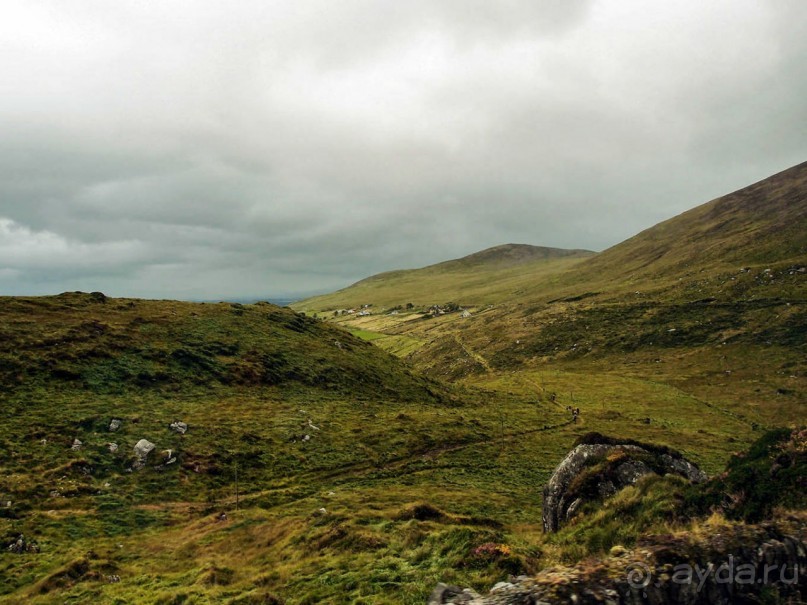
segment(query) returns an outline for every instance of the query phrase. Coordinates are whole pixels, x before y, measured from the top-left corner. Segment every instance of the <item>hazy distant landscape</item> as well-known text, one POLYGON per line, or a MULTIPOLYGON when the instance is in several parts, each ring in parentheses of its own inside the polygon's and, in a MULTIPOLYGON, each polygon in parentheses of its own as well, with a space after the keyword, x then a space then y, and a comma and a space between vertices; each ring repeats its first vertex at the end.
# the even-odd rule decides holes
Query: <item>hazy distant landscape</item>
POLYGON ((807 602, 807 107, 807 11, 800 2, 525 2, 225 2, 164 3, 11 0, 0 20, 0 506, 0 604, 311 605, 769 605, 807 602))

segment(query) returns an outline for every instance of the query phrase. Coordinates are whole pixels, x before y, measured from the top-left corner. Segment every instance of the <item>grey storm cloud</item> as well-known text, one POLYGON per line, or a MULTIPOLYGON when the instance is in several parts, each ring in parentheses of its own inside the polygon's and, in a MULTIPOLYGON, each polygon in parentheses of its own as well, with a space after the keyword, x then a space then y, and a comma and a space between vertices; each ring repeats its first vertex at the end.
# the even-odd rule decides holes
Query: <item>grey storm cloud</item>
POLYGON ((80 289, 124 296, 207 298, 282 296, 335 289, 377 271, 428 264, 508 241, 600 250, 672 215, 804 160, 807 147, 807 6, 800 0, 730 0, 674 2, 568 0, 257 1, 7 0, 0 23, 0 294, 38 294, 80 289))

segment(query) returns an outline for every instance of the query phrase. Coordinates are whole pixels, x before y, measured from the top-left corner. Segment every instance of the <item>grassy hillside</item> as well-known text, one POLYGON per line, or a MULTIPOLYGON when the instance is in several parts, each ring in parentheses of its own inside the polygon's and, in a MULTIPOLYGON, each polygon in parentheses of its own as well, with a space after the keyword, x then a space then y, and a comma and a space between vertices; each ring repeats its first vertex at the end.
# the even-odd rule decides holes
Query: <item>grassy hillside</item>
POLYGON ((747 187, 709 202, 650 228, 590 259, 565 276, 560 285, 577 290, 605 292, 613 296, 637 290, 677 299, 695 299, 710 296, 728 300, 740 298, 780 296, 804 298, 804 268, 807 263, 807 161, 747 187))
POLYGON ((377 308, 405 307, 407 303, 422 307, 453 302, 468 306, 494 303, 519 296, 524 286, 538 279, 553 275, 594 254, 584 250, 570 250, 513 244, 507 244, 484 250, 459 259, 444 262, 419 269, 392 271, 372 276, 334 293, 312 298, 292 304, 293 308, 300 310, 329 311, 359 307, 368 303, 377 308))
POLYGON ((758 433, 750 423, 681 390, 647 380, 561 371, 480 376, 466 386, 439 385, 418 377, 395 358, 335 327, 271 305, 200 304, 116 299, 75 293, 52 298, 2 298, 2 372, 0 455, 0 602, 223 603, 421 603, 439 579, 485 588, 517 571, 534 571, 567 555, 553 547, 542 554, 541 490, 552 469, 581 434, 593 430, 671 445, 713 472, 758 433), (135 446, 143 438, 156 445, 142 469, 134 471, 135 446), (491 543, 507 545, 507 557, 478 557, 478 548, 491 543), (4 549, 21 535, 40 552, 13 553, 4 549), (169 425, 179 419, 190 426, 184 435, 173 431, 169 425), (584 411, 574 423, 565 408, 572 403, 584 411), (120 429, 110 430, 111 419, 121 420, 120 429))
POLYGON ((87 294, 78 292, 38 298, 0 297, 0 382, 5 389, 33 392, 38 388, 83 389, 100 394, 124 394, 128 392, 182 393, 203 386, 284 387, 307 386, 364 396, 385 397, 408 400, 430 396, 428 384, 413 375, 390 356, 332 326, 270 304, 243 305, 236 303, 209 304, 107 298, 101 293, 87 294))

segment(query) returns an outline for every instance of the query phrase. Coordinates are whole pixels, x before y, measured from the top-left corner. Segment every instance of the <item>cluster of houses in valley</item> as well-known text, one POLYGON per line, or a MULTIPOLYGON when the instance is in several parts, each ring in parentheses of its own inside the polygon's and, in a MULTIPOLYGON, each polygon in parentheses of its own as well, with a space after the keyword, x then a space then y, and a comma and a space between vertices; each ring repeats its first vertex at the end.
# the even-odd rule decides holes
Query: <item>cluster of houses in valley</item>
MULTIPOLYGON (((470 311, 453 302, 432 305, 419 313, 425 316, 434 317, 454 313, 460 313, 463 318, 471 317, 470 311)), ((339 317, 348 315, 352 315, 360 317, 372 315, 372 304, 364 304, 360 308, 340 309, 333 311, 333 317, 339 317)), ((404 309, 407 311, 412 311, 416 308, 413 303, 407 303, 405 306, 399 305, 386 310, 387 315, 399 315, 404 309)))
POLYGON ((471 315, 470 311, 461 307, 457 303, 450 302, 443 305, 432 305, 427 309, 427 313, 433 316, 437 316, 460 312, 462 317, 470 317, 471 315))
POLYGON ((356 308, 346 309, 342 309, 333 311, 333 316, 335 317, 347 315, 368 316, 372 314, 370 308, 374 305, 370 304, 364 304, 358 311, 356 308))

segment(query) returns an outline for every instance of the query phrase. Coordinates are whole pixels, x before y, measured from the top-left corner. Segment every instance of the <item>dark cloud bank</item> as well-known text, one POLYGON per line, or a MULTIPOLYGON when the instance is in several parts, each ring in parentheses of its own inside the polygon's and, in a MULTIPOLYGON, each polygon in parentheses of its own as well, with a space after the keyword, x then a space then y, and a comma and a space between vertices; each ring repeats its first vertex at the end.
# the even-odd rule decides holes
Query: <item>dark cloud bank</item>
POLYGON ((134 296, 177 298, 280 296, 332 289, 380 270, 424 265, 506 242, 601 250, 658 221, 804 160, 807 117, 807 5, 800 1, 718 2, 461 1, 217 2, 203 0, 156 3, 97 0, 12 1, 5 3, 0 35, 0 294, 37 294, 79 289, 134 296))

